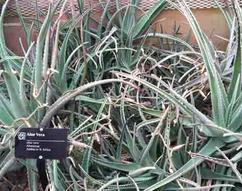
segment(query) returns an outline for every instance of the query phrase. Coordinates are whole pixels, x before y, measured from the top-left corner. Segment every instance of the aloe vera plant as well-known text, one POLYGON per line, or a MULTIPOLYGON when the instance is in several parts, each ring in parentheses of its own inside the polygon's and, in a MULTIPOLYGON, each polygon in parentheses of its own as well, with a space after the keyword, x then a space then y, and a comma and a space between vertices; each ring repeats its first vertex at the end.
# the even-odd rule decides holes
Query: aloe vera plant
MULTIPOLYGON (((222 148, 227 144, 230 144, 236 140, 239 144, 241 140, 240 138, 241 124, 239 119, 241 107, 240 97, 241 87, 240 83, 241 81, 241 63, 240 28, 241 24, 239 15, 241 14, 241 9, 237 1, 235 1, 235 15, 237 15, 236 20, 235 29, 231 31, 232 41, 235 42, 236 47, 234 47, 235 53, 226 55, 225 59, 233 55, 234 59, 234 62, 227 63, 231 72, 230 85, 224 84, 219 62, 217 59, 217 53, 208 39, 202 31, 194 16, 185 3, 186 2, 177 2, 179 6, 177 8, 187 19, 196 38, 204 65, 206 69, 206 74, 209 86, 209 90, 211 95, 212 112, 212 116, 206 116, 199 111, 199 108, 197 108, 192 105, 164 82, 162 79, 152 76, 146 76, 146 78, 154 78, 155 82, 152 84, 142 79, 142 76, 137 76, 121 73, 117 73, 120 77, 124 77, 138 82, 157 92, 161 96, 167 99, 172 103, 179 107, 181 111, 195 120, 195 123, 199 124, 199 130, 205 134, 208 138, 208 140, 206 144, 202 146, 198 153, 198 157, 193 158, 189 160, 182 166, 153 185, 145 189, 148 191, 157 189, 165 186, 173 181, 179 181, 179 178, 186 174, 193 169, 196 169, 198 165, 211 156, 217 151, 222 148)), ((239 181, 241 176, 241 175, 238 169, 234 168, 233 171, 237 176, 239 181)), ((215 191, 220 188, 214 188, 215 191)))
MULTIPOLYGON (((193 140, 195 141, 198 134, 205 135, 206 142, 198 147, 197 143, 191 142, 194 146, 197 154, 191 154, 192 158, 187 157, 179 152, 182 157, 186 158, 183 164, 177 157, 177 153, 175 152, 169 156, 164 154, 160 157, 168 156, 168 163, 171 167, 171 171, 162 169, 150 156, 154 147, 154 138, 155 132, 152 132, 150 142, 147 144, 138 133, 136 128, 132 129, 123 121, 123 130, 120 139, 128 141, 122 144, 128 151, 128 155, 133 161, 127 164, 118 162, 114 159, 104 160, 106 159, 99 160, 95 159, 96 163, 111 168, 122 171, 128 172, 133 175, 132 171, 137 168, 137 176, 120 176, 104 185, 98 190, 104 190, 107 188, 114 189, 113 185, 116 183, 120 185, 120 189, 130 189, 133 183, 133 189, 157 190, 156 189, 172 190, 187 189, 205 189, 220 190, 220 188, 228 190, 233 189, 233 183, 241 183, 240 179, 241 175, 239 171, 221 150, 234 144, 239 148, 241 137, 240 135, 241 123, 239 119, 241 107, 240 97, 241 87, 240 83, 241 79, 240 36, 240 9, 236 0, 234 12, 236 16, 233 23, 228 23, 233 27, 231 30, 231 40, 229 44, 223 60, 219 62, 217 52, 201 29, 192 13, 184 2, 178 2, 179 6, 177 9, 181 11, 186 17, 197 40, 199 47, 199 53, 193 50, 192 54, 201 58, 203 64, 206 69, 206 76, 202 77, 208 82, 212 109, 208 116, 204 114, 186 99, 180 95, 179 87, 172 88, 173 84, 168 84, 162 79, 153 74, 151 75, 139 73, 137 75, 117 72, 113 72, 122 79, 129 79, 145 86, 147 92, 155 92, 164 99, 175 105, 184 114, 188 117, 195 133, 193 140), (229 164, 230 168, 225 164, 219 163, 216 167, 215 171, 211 170, 203 171, 204 161, 212 161, 221 160, 221 158, 212 157, 218 155, 218 150, 225 161, 229 164), (216 184, 208 186, 202 186, 207 183, 200 180, 206 180, 209 173, 214 175, 212 177, 216 184), (232 180, 227 179, 229 177, 236 178, 232 180), (223 181, 231 184, 221 184, 223 181), (145 186, 141 185, 145 180, 145 186), (189 182, 191 177, 193 182, 189 182), (193 173, 189 173, 192 169, 193 173), (143 163, 145 158, 146 163, 143 163), (195 182, 200 181, 200 184, 195 182), (144 157, 142 153, 146 154, 144 157), (174 185, 175 181, 177 185, 174 185)), ((234 148, 227 152, 233 156, 232 161, 239 161, 240 152, 234 148)), ((157 123, 157 120, 150 120, 143 119, 144 126, 149 126, 153 123, 157 123)), ((178 121, 185 125, 190 124, 183 120, 183 116, 179 116, 178 121)), ((193 98, 193 90, 188 90, 187 94, 193 98)), ((159 67, 164 64, 165 58, 163 62, 159 62, 154 66, 159 67)), ((126 111, 123 107, 122 115, 125 120, 126 111)), ((109 154, 111 159, 114 154, 110 150, 109 154)), ((182 52, 178 55, 186 55, 186 52, 182 52)), ((168 144, 164 141, 164 147, 168 144)), ((169 55, 167 59, 173 57, 169 55)), ((139 111, 144 111, 141 107, 139 111)), ((119 157, 121 151, 119 150, 119 157)))
MULTIPOLYGON (((56 64, 59 50, 58 43, 59 23, 57 23, 57 27, 53 33, 51 33, 51 27, 53 24, 53 17, 58 4, 50 4, 47 15, 41 26, 38 36, 37 41, 30 44, 27 51, 23 50, 25 56, 21 57, 14 56, 6 47, 3 31, 3 24, 4 14, 9 1, 3 5, 0 21, 0 45, 1 71, 3 82, 1 85, 1 115, 0 119, 1 123, 1 143, 2 149, 0 174, 3 176, 13 164, 17 160, 14 156, 14 138, 19 129, 24 126, 31 127, 57 127, 52 121, 61 107, 62 108, 69 102, 84 91, 93 87, 110 83, 127 83, 122 80, 116 79, 106 79, 93 82, 79 87, 77 83, 73 86, 69 86, 69 79, 75 81, 79 80, 75 76, 75 72, 63 76, 60 87, 54 87, 59 82, 52 82, 50 77, 56 69, 62 75, 60 68, 62 63, 65 67, 69 67, 70 58, 75 54, 75 51, 70 54, 69 58, 59 64, 56 64), (50 39, 51 35, 56 37, 53 49, 50 49, 50 39), (51 60, 49 60, 50 51, 54 51, 51 60), (52 62, 51 66, 48 62, 52 62), (74 75, 73 80, 71 75, 74 75), (65 87, 64 91, 62 87, 65 87)), ((64 190, 66 186, 64 181, 59 181, 59 178, 65 179, 65 175, 61 174, 56 162, 47 163, 50 179, 50 184, 53 189, 64 190)), ((29 186, 30 190, 38 190, 38 184, 35 160, 25 160, 21 162, 24 163, 27 169, 29 186)), ((84 146, 73 138, 69 142, 78 146, 84 146)), ((65 68, 64 74, 68 73, 65 68)))
MULTIPOLYGON (((166 5, 167 1, 159 1, 139 19, 135 18, 139 10, 138 1, 133 0, 126 6, 122 6, 116 1, 116 11, 111 15, 109 11, 110 2, 101 5, 103 11, 99 22, 91 18, 92 10, 83 11, 83 1, 77 1, 81 15, 63 24, 52 19, 57 5, 50 4, 47 16, 40 26, 37 41, 32 43, 25 20, 19 11, 19 15, 28 37, 28 49, 24 50, 24 57, 17 57, 7 49, 2 31, 4 15, 8 1, 4 4, 0 20, 0 64, 1 75, 0 108, 1 142, 0 173, 2 177, 17 160, 27 167, 29 186, 30 190, 38 190, 38 182, 34 160, 22 160, 14 158, 13 141, 16 133, 22 126, 37 127, 69 127, 70 156, 65 161, 47 161, 47 169, 49 185, 53 190, 142 190, 189 190, 208 189, 216 191, 221 190, 232 190, 234 185, 242 182, 240 172, 236 164, 242 157, 239 148, 241 141, 241 74, 240 22, 241 9, 235 0, 234 5, 234 15, 230 16, 223 10, 231 30, 231 35, 227 50, 220 59, 218 53, 201 29, 192 13, 184 2, 179 1, 177 9, 185 15, 197 40, 198 50, 177 36, 153 32, 150 26, 155 17, 166 5), (151 37, 158 39, 165 50, 150 46, 145 41, 151 37), (207 100, 208 105, 204 105, 202 98, 207 100), (96 28, 89 24, 96 23, 96 28)), ((64 5, 59 14, 64 10, 64 5)))
MULTIPOLYGON (((29 36, 27 38, 29 46, 27 50, 23 49, 24 57, 17 57, 6 48, 3 30, 3 23, 5 11, 9 1, 6 1, 2 8, 0 20, 1 27, 0 36, 0 45, 1 71, 3 82, 1 85, 1 142, 2 149, 1 162, 1 169, 0 173, 2 177, 17 159, 14 158, 14 148, 12 147, 15 135, 19 128, 26 126, 29 127, 45 127, 50 126, 58 128, 54 121, 59 119, 58 126, 64 127, 63 121, 56 115, 67 103, 69 103, 84 91, 93 87, 111 83, 128 83, 119 79, 110 79, 94 78, 97 81, 82 85, 92 79, 87 73, 88 67, 87 62, 95 61, 92 57, 97 55, 102 66, 101 58, 103 53, 102 46, 107 48, 110 43, 107 38, 102 36, 103 34, 99 32, 100 35, 99 44, 94 52, 89 52, 77 59, 73 59, 74 56, 84 54, 86 49, 92 46, 86 42, 82 42, 82 44, 72 49, 72 36, 75 40, 79 40, 74 36, 76 27, 75 21, 68 31, 61 45, 59 45, 61 28, 59 20, 53 26, 53 18, 58 2, 55 4, 50 3, 48 12, 40 28, 36 42, 31 43, 29 36), (73 63, 78 62, 79 59, 84 60, 84 64, 79 64, 72 66, 73 63), (88 60, 84 59, 89 54, 88 60), (53 56, 49 59, 51 52, 53 56)), ((77 99, 75 105, 71 104, 67 107, 67 114, 64 114, 64 119, 69 118, 68 126, 73 130, 73 136, 70 135, 70 143, 76 146, 86 146, 75 139, 79 139, 78 132, 80 133, 79 127, 75 128, 78 120, 83 124, 82 120, 86 121, 86 116, 73 113, 72 109, 79 108, 80 101, 77 99)), ((55 160, 47 163, 50 185, 52 189, 63 190, 69 186, 64 182, 67 178, 60 170, 55 160)), ((19 160, 26 166, 28 175, 29 186, 30 190, 38 190, 38 183, 36 169, 35 160, 19 160)), ((82 167, 88 172, 89 166, 90 149, 86 149, 86 153, 83 159, 82 167)), ((92 130, 98 127, 100 118, 103 111, 102 106, 98 112, 97 118, 91 124, 92 130)), ((25 28, 26 35, 30 34, 21 13, 19 12, 20 19, 25 28)), ((73 171, 70 164, 66 170, 70 173, 71 179, 75 182, 73 175, 73 171)), ((116 29, 114 27, 106 37, 112 37, 114 44, 115 40, 112 36, 116 29)), ((83 32, 84 39, 90 39, 90 33, 83 32)), ((141 33, 148 25, 143 25, 139 23, 141 33)), ((89 25, 82 25, 88 29, 89 25)), ((130 46, 123 49, 130 50, 130 46)), ((89 18, 85 16, 86 21, 87 23, 89 18)), ((63 12, 63 7, 60 13, 60 16, 63 12)))

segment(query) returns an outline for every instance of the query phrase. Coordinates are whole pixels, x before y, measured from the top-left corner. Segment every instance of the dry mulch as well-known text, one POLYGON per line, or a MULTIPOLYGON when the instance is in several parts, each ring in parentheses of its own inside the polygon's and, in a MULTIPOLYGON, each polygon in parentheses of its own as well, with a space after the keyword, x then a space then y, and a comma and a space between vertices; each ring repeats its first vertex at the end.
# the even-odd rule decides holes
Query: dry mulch
MULTIPOLYGON (((27 173, 26 172, 25 168, 21 168, 20 170, 8 172, 4 177, 0 179, 0 191, 30 191, 28 187, 27 173)), ((42 191, 41 187, 39 190, 40 191, 42 191)))

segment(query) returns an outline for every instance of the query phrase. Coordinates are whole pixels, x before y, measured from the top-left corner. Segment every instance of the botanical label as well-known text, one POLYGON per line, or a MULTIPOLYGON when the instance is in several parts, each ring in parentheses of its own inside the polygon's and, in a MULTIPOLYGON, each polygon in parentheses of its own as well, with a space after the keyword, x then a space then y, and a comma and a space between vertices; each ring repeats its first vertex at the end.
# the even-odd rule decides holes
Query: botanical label
POLYGON ((15 156, 18 158, 24 158, 45 159, 62 159, 66 157, 67 157, 67 129, 45 128, 21 128, 19 132, 17 134, 15 138, 15 156))

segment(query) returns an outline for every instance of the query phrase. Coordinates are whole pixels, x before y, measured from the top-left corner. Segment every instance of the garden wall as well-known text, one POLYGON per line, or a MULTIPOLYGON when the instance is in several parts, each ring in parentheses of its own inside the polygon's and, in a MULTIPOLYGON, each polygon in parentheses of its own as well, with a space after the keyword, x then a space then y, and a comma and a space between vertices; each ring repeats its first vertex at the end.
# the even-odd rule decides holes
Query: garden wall
MULTIPOLYGON (((188 1, 190 8, 192 9, 202 28, 208 37, 212 40, 218 50, 219 49, 224 50, 226 46, 226 40, 228 37, 228 31, 225 20, 220 10, 215 8, 216 6, 213 0, 203 1, 188 1), (200 6, 199 10, 197 8, 200 6)), ((174 26, 179 27, 178 36, 185 37, 189 32, 189 27, 185 19, 179 12, 175 10, 171 7, 167 7, 156 19, 151 26, 158 32, 162 30, 164 33, 173 34, 174 30, 174 26)), ((7 40, 7 44, 10 49, 18 54, 22 53, 19 42, 20 37, 22 40, 24 35, 20 25, 16 16, 16 12, 14 2, 10 0, 8 15, 5 20, 5 35, 7 40)), ((29 4, 32 1, 27 1, 19 1, 21 9, 25 17, 34 17, 36 8, 29 4)), ((97 21, 100 17, 101 11, 100 6, 97 6, 97 2, 94 0, 85 1, 85 9, 93 9, 94 14, 92 15, 97 21)), ((69 10, 66 15, 65 19, 67 19, 70 14, 71 10, 76 11, 77 7, 74 1, 68 0, 67 6, 69 10)), ((153 0, 149 1, 141 1, 139 6, 144 10, 146 10, 153 5, 153 0)), ((38 6, 42 12, 46 12, 47 6, 46 1, 38 0, 38 6)), ((121 5, 126 5, 128 0, 121 0, 121 5)), ((191 43, 195 43, 194 38, 191 38, 191 43)), ((154 44, 158 41, 151 41, 150 44, 154 44)), ((225 7, 225 4, 221 3, 221 6, 225 7)), ((110 9, 114 8, 110 5, 110 9)))

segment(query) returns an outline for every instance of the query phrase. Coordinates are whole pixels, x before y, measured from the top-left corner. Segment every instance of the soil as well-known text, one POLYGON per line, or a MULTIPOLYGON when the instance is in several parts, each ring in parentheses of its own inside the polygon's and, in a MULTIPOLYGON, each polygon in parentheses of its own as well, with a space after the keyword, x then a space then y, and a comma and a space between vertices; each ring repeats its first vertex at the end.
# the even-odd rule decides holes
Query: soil
MULTIPOLYGON (((30 191, 28 187, 27 173, 26 172, 25 168, 21 168, 20 170, 16 171, 12 171, 7 173, 4 177, 0 179, 0 191, 30 191)), ((39 191, 42 191, 42 189, 39 189, 39 191)))

